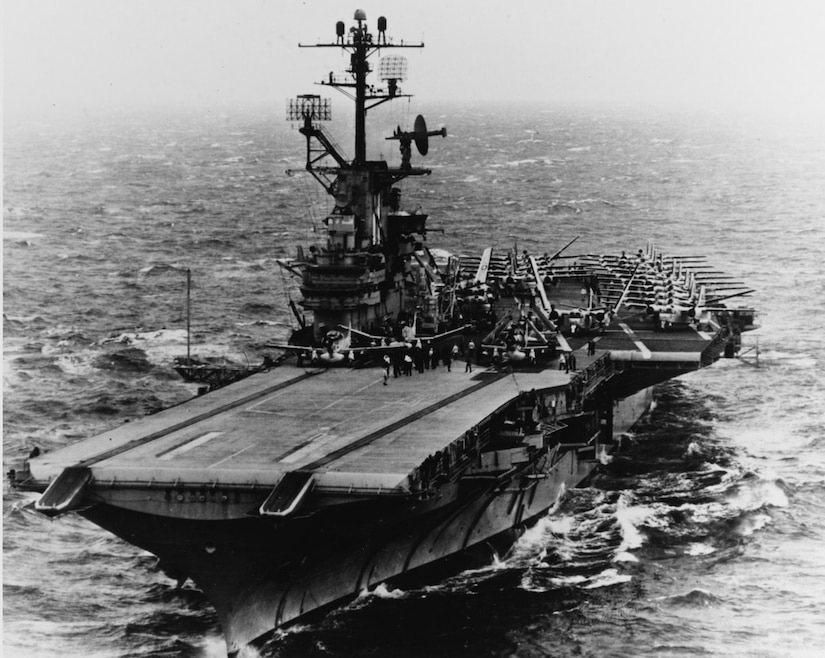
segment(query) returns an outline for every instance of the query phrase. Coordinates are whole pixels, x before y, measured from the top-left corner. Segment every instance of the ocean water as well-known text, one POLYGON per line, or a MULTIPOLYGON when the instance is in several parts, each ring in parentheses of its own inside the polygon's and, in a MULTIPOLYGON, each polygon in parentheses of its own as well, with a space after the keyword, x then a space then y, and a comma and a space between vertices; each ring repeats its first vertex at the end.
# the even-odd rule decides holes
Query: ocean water
MULTIPOLYGON (((403 204, 430 212, 430 245, 471 253, 491 244, 550 253, 580 235, 569 253, 639 249, 649 237, 667 253, 707 255, 711 263, 751 285, 762 328, 745 345, 759 347, 759 361, 728 360, 658 388, 654 408, 631 433, 627 447, 587 487, 572 491, 505 555, 437 583, 404 590, 382 587, 318 621, 281 632, 260 651, 262 656, 825 656, 825 385, 821 320, 825 315, 825 132, 821 123, 777 122, 770 118, 618 107, 468 106, 425 106, 429 124, 446 123, 450 137, 433 140, 427 160, 433 175, 405 181, 403 204)), ((53 449, 194 395, 169 366, 185 349, 185 268, 192 270, 192 350, 195 355, 258 363, 265 342, 286 337, 292 319, 283 302, 291 289, 274 261, 313 239, 329 200, 302 168, 303 136, 267 109, 154 112, 6 121, 4 175, 3 470, 34 448, 53 449)), ((225 656, 220 630, 207 600, 190 584, 181 589, 155 568, 155 559, 74 516, 49 521, 25 507, 34 498, 5 486, 3 504, 4 655, 28 657, 225 656)), ((374 111, 386 130, 411 123, 416 110, 374 111)), ((395 157, 388 142, 374 141, 384 158, 395 157)))

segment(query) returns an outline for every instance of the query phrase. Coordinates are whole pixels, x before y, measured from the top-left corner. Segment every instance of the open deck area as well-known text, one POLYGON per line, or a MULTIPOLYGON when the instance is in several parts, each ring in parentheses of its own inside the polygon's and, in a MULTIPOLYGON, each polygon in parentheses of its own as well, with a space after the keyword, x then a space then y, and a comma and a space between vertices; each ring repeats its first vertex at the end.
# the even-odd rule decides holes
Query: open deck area
POLYGON ((57 476, 66 467, 80 465, 91 467, 95 480, 127 482, 190 482, 264 485, 277 483, 285 471, 312 470, 324 481, 340 484, 339 474, 357 475, 362 486, 393 487, 432 453, 437 452, 522 391, 567 386, 571 374, 550 369, 539 372, 507 374, 474 369, 472 373, 463 372, 465 363, 458 361, 449 373, 445 367, 391 379, 384 386, 382 369, 352 369, 305 370, 286 365, 192 400, 136 422, 125 424, 90 439, 32 460, 32 474, 40 481, 57 476))

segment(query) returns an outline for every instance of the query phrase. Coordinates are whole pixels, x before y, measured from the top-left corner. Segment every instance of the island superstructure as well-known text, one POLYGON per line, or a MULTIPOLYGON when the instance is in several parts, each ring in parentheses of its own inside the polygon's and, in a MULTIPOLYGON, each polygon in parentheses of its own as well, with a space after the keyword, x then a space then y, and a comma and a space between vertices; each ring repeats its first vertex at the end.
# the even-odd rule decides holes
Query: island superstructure
POLYGON ((154 553, 170 576, 194 581, 216 607, 230 654, 267 636, 273 629, 357 596, 360 592, 512 536, 545 513, 567 489, 584 482, 618 445, 618 439, 648 407, 654 385, 736 354, 741 333, 754 327, 754 310, 730 305, 752 291, 715 271, 701 256, 668 256, 649 243, 630 253, 563 255, 567 247, 535 255, 508 247, 490 247, 478 255, 455 255, 427 246, 427 215, 402 197, 400 182, 432 171, 413 165, 413 144, 423 157, 433 137, 446 137, 446 129, 429 131, 423 118, 386 136, 400 147, 400 165, 367 157, 366 117, 379 105, 402 97, 407 61, 393 53, 423 45, 391 41, 383 16, 372 34, 363 11, 357 10, 351 28, 339 21, 333 42, 311 46, 341 50, 350 55, 347 72, 325 76, 321 84, 344 92, 355 104, 355 157, 349 161, 322 125, 331 114, 329 99, 307 94, 288 102, 288 120, 299 122, 306 144, 306 168, 332 198, 324 240, 279 263, 297 281, 302 300, 290 304, 298 325, 288 340, 271 348, 288 356, 181 404, 63 448, 31 458, 10 474, 15 487, 42 493, 34 508, 50 517, 75 512, 133 544, 154 553))

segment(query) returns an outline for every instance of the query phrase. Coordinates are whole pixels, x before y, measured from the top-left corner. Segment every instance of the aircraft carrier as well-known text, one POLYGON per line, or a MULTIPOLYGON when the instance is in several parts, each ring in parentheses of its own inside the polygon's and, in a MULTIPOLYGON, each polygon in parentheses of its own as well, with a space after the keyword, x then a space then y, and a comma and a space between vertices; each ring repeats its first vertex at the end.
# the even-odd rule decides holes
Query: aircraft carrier
POLYGON ((355 158, 348 160, 322 125, 330 116, 330 100, 315 94, 289 100, 287 119, 297 122, 306 141, 306 169, 332 197, 324 238, 280 262, 284 272, 295 277, 302 297, 291 304, 297 327, 287 342, 272 344, 273 359, 225 381, 194 360, 178 364, 183 375, 208 383, 201 396, 53 452, 33 456, 9 474, 15 487, 42 493, 34 507, 50 517, 74 512, 157 556, 164 570, 178 580, 192 579, 216 607, 230 654, 265 637, 276 628, 346 601, 368 589, 508 538, 546 513, 566 490, 585 481, 620 445, 621 435, 648 409, 653 385, 737 354, 741 333, 754 327, 755 310, 731 305, 752 291, 718 272, 699 255, 669 256, 647 243, 626 253, 565 255, 571 244, 537 255, 500 245, 474 255, 453 254, 427 246, 427 215, 402 199, 400 181, 432 172, 413 164, 413 145, 422 157, 447 129, 429 130, 421 116, 408 131, 399 127, 386 138, 399 143, 400 165, 367 158, 366 117, 377 106, 401 97, 407 61, 396 52, 424 45, 388 39, 383 16, 372 33, 359 9, 350 27, 338 22, 334 41, 305 47, 335 48, 349 54, 347 71, 326 75, 320 84, 345 93, 355 103, 355 158))

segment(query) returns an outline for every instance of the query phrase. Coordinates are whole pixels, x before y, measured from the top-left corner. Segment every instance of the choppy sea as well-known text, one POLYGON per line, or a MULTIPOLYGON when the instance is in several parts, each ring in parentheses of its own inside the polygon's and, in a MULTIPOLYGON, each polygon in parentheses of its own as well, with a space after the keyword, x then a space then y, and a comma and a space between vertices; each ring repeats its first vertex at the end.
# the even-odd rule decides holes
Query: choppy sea
MULTIPOLYGON (((825 133, 822 123, 780 122, 765 117, 627 107, 443 106, 373 112, 388 131, 423 109, 430 124, 446 123, 448 139, 433 139, 427 161, 433 175, 406 181, 403 204, 430 212, 430 244, 466 254, 492 244, 552 252, 579 235, 568 253, 636 251, 650 238, 666 253, 707 255, 711 263, 751 285, 762 328, 745 345, 759 348, 758 360, 730 360, 659 387, 654 407, 632 432, 626 448, 585 488, 568 492, 556 508, 490 564, 417 589, 380 588, 321 620, 282 632, 263 649, 263 656, 520 656, 825 656, 825 388, 822 320, 825 315, 825 133)), ((170 368, 171 359, 186 352, 184 269, 192 269, 192 350, 195 355, 258 363, 265 342, 287 336, 286 285, 274 260, 317 237, 314 231, 330 205, 318 184, 301 170, 304 138, 274 112, 247 110, 108 113, 6 121, 4 152, 3 470, 35 447, 52 450, 195 394, 170 368)), ((225 656, 216 616, 197 588, 177 584, 156 570, 154 558, 73 515, 51 521, 26 508, 33 496, 13 491, 3 488, 3 650, 7 657, 225 656)), ((392 158, 390 142, 375 141, 383 157, 392 158)))

